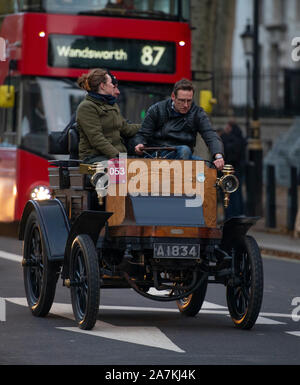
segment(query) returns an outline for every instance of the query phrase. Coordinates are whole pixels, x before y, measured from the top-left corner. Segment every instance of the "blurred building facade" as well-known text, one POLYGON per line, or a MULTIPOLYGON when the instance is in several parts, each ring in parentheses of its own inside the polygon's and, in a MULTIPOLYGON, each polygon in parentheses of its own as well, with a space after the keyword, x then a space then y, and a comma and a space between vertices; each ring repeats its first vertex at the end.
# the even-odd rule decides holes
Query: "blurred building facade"
MULTIPOLYGON (((245 118, 247 106, 247 80, 246 59, 240 35, 243 33, 248 22, 253 26, 253 0, 246 1, 242 0, 191 0, 191 19, 193 51, 192 56, 192 66, 198 90, 208 88, 212 89, 218 102, 214 108, 212 119, 216 127, 223 126, 230 117, 234 116, 244 130, 246 125, 245 118), (209 71, 213 74, 213 81, 203 81, 209 71), (198 80, 200 76, 202 71, 202 80, 198 80)), ((287 132, 292 124, 295 116, 300 115, 300 47, 299 53, 293 56, 293 51, 298 48, 292 45, 294 37, 300 37, 300 0, 260 0, 259 50, 260 56, 260 113, 262 142, 265 154, 272 147, 277 137, 287 132)), ((248 78, 251 96, 252 78, 248 78)), ((252 97, 250 97, 250 111, 252 106, 252 97)), ((251 68, 249 77, 253 77, 251 68)))
MULTIPOLYGON (((260 25, 259 29, 260 39, 260 95, 261 117, 292 117, 300 113, 300 94, 298 90, 300 89, 300 56, 298 61, 293 60, 292 52, 295 47, 292 44, 293 39, 300 36, 300 0, 260 0, 260 25)), ((244 53, 242 48, 240 35, 245 28, 247 21, 253 24, 253 20, 252 16, 253 12, 253 1, 236 0, 236 13, 235 17, 236 27, 234 32, 233 45, 232 88, 232 104, 237 107, 245 105, 246 101, 245 99, 246 95, 245 87, 246 81, 246 73, 244 53)))

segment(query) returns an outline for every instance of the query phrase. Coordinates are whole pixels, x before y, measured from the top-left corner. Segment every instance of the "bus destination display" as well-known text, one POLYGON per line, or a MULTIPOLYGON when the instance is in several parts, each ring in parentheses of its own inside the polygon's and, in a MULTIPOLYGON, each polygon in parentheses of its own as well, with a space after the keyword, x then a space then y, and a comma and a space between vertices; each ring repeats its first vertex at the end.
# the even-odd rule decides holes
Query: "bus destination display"
POLYGON ((148 41, 144 40, 94 37, 86 36, 64 35, 53 34, 49 36, 49 46, 48 65, 53 67, 70 68, 77 68, 88 69, 98 67, 104 67, 113 70, 160 73, 175 73, 176 54, 175 43, 162 41, 148 41))

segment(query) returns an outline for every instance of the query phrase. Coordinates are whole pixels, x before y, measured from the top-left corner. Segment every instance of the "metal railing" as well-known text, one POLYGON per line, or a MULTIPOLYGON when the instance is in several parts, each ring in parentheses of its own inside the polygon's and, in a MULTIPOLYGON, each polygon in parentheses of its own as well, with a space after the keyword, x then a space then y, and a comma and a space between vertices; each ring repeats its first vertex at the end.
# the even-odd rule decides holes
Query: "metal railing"
MULTIPOLYGON (((300 84, 300 71, 290 70, 261 72, 260 76, 260 93, 259 98, 260 112, 260 116, 266 118, 270 117, 277 118, 291 117, 299 114, 300 106, 300 98, 299 94, 300 84)), ((231 73, 224 71, 216 71, 214 74, 214 96, 217 100, 217 104, 214 107, 214 116, 224 116, 233 115, 237 117, 246 115, 247 109, 251 111, 252 107, 252 73, 248 76, 244 73, 231 73)))

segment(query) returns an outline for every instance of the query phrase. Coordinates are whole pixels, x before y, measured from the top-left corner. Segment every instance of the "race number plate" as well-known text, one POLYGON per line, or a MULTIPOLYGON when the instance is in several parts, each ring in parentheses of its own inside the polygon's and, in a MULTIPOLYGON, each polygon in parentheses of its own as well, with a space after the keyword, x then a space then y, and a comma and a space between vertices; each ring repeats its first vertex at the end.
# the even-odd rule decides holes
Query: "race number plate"
POLYGON ((182 245, 178 244, 156 243, 154 245, 154 258, 181 258, 196 259, 200 257, 200 245, 198 244, 186 244, 182 245))
POLYGON ((122 159, 110 159, 108 162, 108 172, 110 183, 116 184, 121 183, 126 183, 126 160, 121 158, 122 159))

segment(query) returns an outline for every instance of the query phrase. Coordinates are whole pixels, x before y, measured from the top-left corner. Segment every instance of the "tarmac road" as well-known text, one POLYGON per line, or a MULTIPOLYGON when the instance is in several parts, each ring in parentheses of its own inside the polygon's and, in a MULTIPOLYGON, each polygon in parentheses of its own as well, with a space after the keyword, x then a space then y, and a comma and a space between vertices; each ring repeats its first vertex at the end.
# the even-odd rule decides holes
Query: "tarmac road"
MULTIPOLYGON (((0 239, 0 364, 15 365, 100 365, 104 368, 110 365, 108 374, 105 368, 103 376, 119 375, 110 371, 117 365, 126 365, 127 371, 133 365, 160 365, 166 368, 168 364, 177 369, 182 365, 190 367, 205 365, 300 365, 300 265, 299 261, 264 257, 264 297, 261 312, 256 324, 251 331, 242 331, 235 328, 228 314, 224 287, 220 285, 209 285, 203 308, 195 318, 185 318, 180 315, 174 303, 164 303, 147 300, 129 289, 106 289, 101 291, 101 302, 98 320, 95 328, 89 332, 78 329, 75 324, 71 307, 69 289, 62 287, 61 278, 58 282, 55 302, 47 318, 37 318, 32 316, 26 305, 21 264, 22 243, 12 237, 1 237, 0 239)), ((200 372, 196 371, 190 375, 200 376, 200 372)), ((144 377, 151 375, 147 372, 144 377)))

